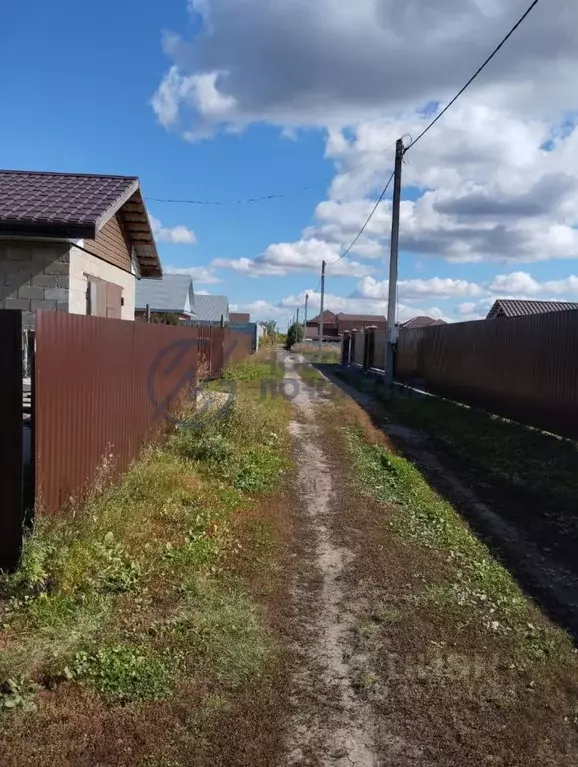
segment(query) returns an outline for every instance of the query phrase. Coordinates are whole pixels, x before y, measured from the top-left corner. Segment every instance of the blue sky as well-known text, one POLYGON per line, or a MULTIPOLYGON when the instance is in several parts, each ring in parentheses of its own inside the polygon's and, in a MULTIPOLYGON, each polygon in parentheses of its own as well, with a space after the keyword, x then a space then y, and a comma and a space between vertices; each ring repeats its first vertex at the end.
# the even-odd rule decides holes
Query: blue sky
MULTIPOLYGON (((321 0, 313 6, 297 0, 188 0, 101 2, 97 8, 65 0, 49 4, 36 1, 3 8, 0 53, 4 110, 0 166, 11 168, 139 175, 151 213, 163 228, 159 246, 165 268, 193 269, 198 289, 227 294, 232 304, 250 309, 257 318, 287 320, 308 290, 315 292, 321 259, 334 260, 357 232, 390 172, 394 140, 403 133, 417 133, 426 120, 462 83, 514 19, 517 9, 502 10, 492 0, 466 1, 458 14, 445 14, 442 1, 437 12, 408 0, 402 17, 392 4, 366 1, 347 8, 335 0, 321 0), (287 192, 285 198, 256 204, 191 205, 154 202, 152 198, 228 200, 287 192), (175 226, 195 233, 179 244, 171 241, 175 226), (415 47, 427 26, 432 43, 415 47), (336 172, 363 166, 335 180, 336 172)), ((496 294, 578 300, 576 221, 578 217, 574 86, 578 12, 555 0, 552 12, 528 23, 502 58, 406 159, 400 267, 400 319, 425 311, 454 321, 482 316, 496 294), (560 82, 538 100, 535 94, 555 64, 560 82), (545 25, 539 55, 534 43, 545 25)), ((358 248, 328 274, 329 309, 385 313, 390 204, 386 201, 358 248)))

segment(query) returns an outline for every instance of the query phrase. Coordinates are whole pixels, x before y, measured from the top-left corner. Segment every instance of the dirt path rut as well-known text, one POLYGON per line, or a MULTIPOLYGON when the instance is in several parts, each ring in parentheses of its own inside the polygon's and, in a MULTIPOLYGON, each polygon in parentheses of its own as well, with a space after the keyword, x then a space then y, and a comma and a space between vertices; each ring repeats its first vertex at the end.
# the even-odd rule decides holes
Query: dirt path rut
POLYGON ((284 355, 282 359, 286 371, 287 389, 295 394, 296 419, 291 426, 298 463, 298 480, 306 538, 293 591, 294 617, 300 629, 295 648, 300 668, 294 675, 292 693, 293 712, 287 736, 287 747, 283 765, 316 765, 331 767, 378 767, 379 763, 374 748, 374 725, 370 707, 357 696, 351 682, 354 670, 350 667, 352 618, 348 608, 344 572, 354 559, 354 553, 338 544, 334 529, 334 504, 336 489, 327 457, 321 445, 322 436, 315 421, 316 405, 310 389, 302 383, 293 365, 305 361, 297 355, 284 355))

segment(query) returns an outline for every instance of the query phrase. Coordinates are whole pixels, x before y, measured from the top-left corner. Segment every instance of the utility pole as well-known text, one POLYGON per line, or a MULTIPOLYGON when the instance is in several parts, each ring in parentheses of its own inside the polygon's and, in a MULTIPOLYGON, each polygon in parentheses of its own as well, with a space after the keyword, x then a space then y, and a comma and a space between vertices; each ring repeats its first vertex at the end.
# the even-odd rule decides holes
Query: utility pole
POLYGON ((296 324, 299 325, 299 320, 300 308, 297 308, 296 320, 296 324))
POLYGON ((324 328, 324 322, 323 318, 324 308, 325 284, 325 278, 326 262, 322 260, 321 285, 321 291, 320 312, 319 335, 319 350, 322 351, 324 328))
POLYGON ((390 252, 388 314, 387 319, 388 342, 386 351, 385 380, 385 385, 392 388, 394 380, 394 347, 397 340, 396 315, 399 243, 400 211, 402 170, 404 151, 403 139, 398 139, 396 146, 394 185, 392 208, 391 246, 390 252))
POLYGON ((306 294, 305 299, 305 316, 304 320, 305 334, 306 335, 307 330, 307 326, 308 308, 309 294, 306 294))

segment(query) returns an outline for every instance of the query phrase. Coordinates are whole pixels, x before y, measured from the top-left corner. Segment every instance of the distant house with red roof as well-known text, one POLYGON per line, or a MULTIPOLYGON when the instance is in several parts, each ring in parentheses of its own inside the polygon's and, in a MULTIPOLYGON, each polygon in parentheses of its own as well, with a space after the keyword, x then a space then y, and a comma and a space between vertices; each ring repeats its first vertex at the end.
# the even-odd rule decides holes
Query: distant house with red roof
POLYGON ((427 316, 417 316, 402 324, 400 326, 401 329, 412 329, 428 327, 447 324, 444 320, 438 319, 434 319, 427 316))
MULTIPOLYGON (((326 309, 323 314, 323 340, 326 342, 338 342, 344 332, 354 330, 364 330, 368 327, 376 327, 380 331, 386 330, 386 319, 384 316, 372 315, 350 314, 340 313, 336 314, 326 309)), ((306 339, 311 340, 318 340, 320 331, 321 315, 318 315, 307 322, 306 335, 306 339)))

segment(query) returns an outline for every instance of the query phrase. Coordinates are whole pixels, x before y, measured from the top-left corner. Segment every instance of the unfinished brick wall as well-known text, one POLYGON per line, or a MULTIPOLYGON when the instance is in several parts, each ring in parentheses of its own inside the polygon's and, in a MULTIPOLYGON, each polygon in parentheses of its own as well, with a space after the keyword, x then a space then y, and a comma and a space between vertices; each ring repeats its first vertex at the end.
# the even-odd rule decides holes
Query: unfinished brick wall
POLYGON ((37 240, 4 239, 0 241, 0 308, 21 310, 23 314, 23 327, 32 327, 34 316, 33 312, 39 309, 68 312, 68 303, 70 244, 65 242, 48 242, 37 240))

